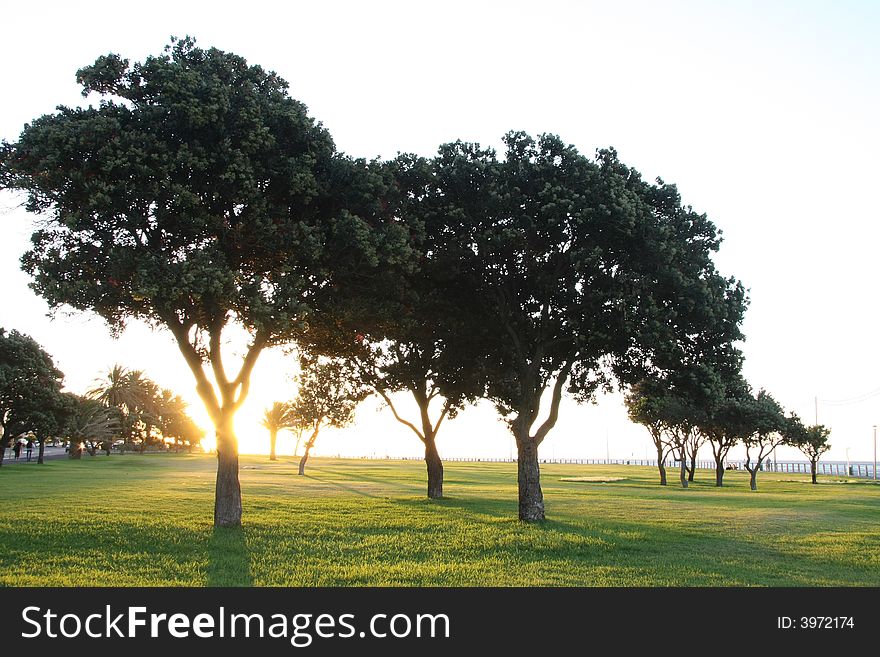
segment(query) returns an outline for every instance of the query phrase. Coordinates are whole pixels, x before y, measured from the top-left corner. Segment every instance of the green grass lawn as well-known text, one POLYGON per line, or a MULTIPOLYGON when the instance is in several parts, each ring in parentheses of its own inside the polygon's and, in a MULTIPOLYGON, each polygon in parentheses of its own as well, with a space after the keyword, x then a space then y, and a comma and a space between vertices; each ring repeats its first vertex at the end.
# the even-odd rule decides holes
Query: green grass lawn
POLYGON ((108 458, 51 461, 42 466, 18 465, 0 468, 0 584, 35 586, 219 586, 242 585, 275 586, 490 586, 570 585, 605 586, 880 585, 880 486, 867 482, 809 484, 806 476, 761 472, 758 493, 750 492, 743 472, 727 472, 725 488, 715 489, 710 471, 697 471, 698 481, 685 491, 674 485, 659 487, 654 468, 615 466, 544 465, 542 475, 548 522, 531 526, 516 521, 516 472, 514 464, 446 463, 445 500, 424 499, 424 468, 421 462, 312 459, 305 477, 296 476, 293 458, 270 463, 265 457, 243 457, 241 474, 245 526, 240 530, 211 528, 215 461, 211 456, 115 455, 108 458))

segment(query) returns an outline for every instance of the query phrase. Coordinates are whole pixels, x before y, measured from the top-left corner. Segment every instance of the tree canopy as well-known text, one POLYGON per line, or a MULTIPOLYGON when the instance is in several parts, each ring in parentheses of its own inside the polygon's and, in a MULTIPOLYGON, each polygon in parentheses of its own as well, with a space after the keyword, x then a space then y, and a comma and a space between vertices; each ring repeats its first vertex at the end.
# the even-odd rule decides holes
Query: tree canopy
POLYGON ((32 338, 15 330, 8 331, 0 327, 0 433, 0 466, 10 441, 26 432, 34 432, 40 441, 57 430, 63 421, 63 407, 61 393, 63 374, 55 365, 50 355, 32 338))
POLYGON ((99 94, 101 104, 84 108, 63 107, 26 125, 17 143, 4 143, 0 157, 0 181, 4 187, 27 191, 27 210, 45 216, 22 263, 33 278, 32 287, 54 307, 65 305, 98 313, 117 331, 130 319, 140 319, 169 329, 193 374, 197 390, 215 425, 218 438, 218 475, 215 502, 215 524, 239 525, 241 510, 237 447, 231 419, 247 396, 254 366, 262 349, 289 341, 306 328, 309 311, 339 280, 332 272, 353 272, 378 264, 382 256, 407 240, 391 221, 372 231, 369 223, 382 224, 377 215, 364 218, 348 210, 346 203, 360 201, 358 212, 381 212, 381 206, 371 202, 368 166, 336 153, 330 134, 307 114, 306 106, 290 97, 286 81, 232 53, 197 47, 193 39, 173 39, 163 54, 134 64, 116 54, 105 55, 76 73, 84 95, 99 94), (240 364, 230 372, 223 351, 223 330, 233 323, 247 331, 249 341, 240 364))
POLYGON ((434 218, 438 255, 458 277, 457 284, 483 303, 474 310, 466 338, 479 344, 485 356, 479 365, 484 377, 483 395, 506 417, 517 442, 521 520, 538 520, 544 517, 537 453, 539 445, 557 422, 562 394, 566 390, 577 400, 590 400, 597 390, 610 388, 615 380, 632 384, 650 372, 678 367, 681 362, 724 361, 738 338, 746 300, 741 284, 717 274, 710 256, 720 243, 714 224, 682 203, 675 187, 659 181, 655 186, 644 182, 636 171, 622 164, 613 150, 600 151, 593 162, 552 134, 534 138, 516 131, 505 136, 506 153, 500 160, 492 149, 460 142, 443 146, 434 161, 434 218), (547 392, 551 407, 541 420, 541 403, 547 392))

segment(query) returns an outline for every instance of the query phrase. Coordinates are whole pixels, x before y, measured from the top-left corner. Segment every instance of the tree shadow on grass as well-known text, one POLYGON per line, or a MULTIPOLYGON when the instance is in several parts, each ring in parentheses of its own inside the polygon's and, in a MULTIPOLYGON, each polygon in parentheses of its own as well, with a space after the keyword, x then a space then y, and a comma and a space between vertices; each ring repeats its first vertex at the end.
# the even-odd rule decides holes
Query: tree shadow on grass
POLYGON ((253 577, 251 572, 250 555, 247 547, 245 530, 241 527, 214 527, 208 546, 207 587, 241 587, 254 586, 253 577))

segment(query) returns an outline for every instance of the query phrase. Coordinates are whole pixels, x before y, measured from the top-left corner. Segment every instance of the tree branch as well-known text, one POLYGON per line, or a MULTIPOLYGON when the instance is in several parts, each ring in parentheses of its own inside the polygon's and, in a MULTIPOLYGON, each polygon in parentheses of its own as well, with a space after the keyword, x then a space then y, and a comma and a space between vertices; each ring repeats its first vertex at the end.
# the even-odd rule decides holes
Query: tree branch
POLYGON ((220 388, 225 403, 229 382, 223 365, 222 358, 221 338, 223 327, 223 319, 220 315, 212 319, 209 334, 209 357, 215 380, 220 388))
POLYGON ((549 415, 539 428, 535 435, 535 444, 538 445, 543 441, 547 434, 555 425, 558 419, 560 402, 563 388, 573 366, 573 359, 563 366, 558 375, 552 392, 551 405, 549 415))
POLYGON ((391 410, 396 420, 408 427, 424 442, 426 437, 417 429, 417 427, 410 422, 402 418, 399 414, 388 396, 383 389, 376 387, 375 390, 380 395, 391 410))
POLYGON ((245 401, 249 391, 251 375, 254 367, 261 352, 269 340, 265 335, 258 333, 255 337, 245 357, 238 375, 232 385, 233 389, 239 388, 238 395, 234 403, 234 408, 238 410, 245 401))
POLYGON ((436 424, 433 428, 433 433, 435 437, 444 419, 447 417, 450 406, 448 399, 444 404, 439 418, 436 424))
POLYGON ((188 337, 190 326, 185 326, 179 322, 165 320, 166 323, 176 340, 180 351, 191 370, 196 380, 196 388, 197 392, 204 403, 211 418, 216 424, 219 420, 221 408, 217 398, 216 392, 205 374, 202 360, 198 352, 188 337))

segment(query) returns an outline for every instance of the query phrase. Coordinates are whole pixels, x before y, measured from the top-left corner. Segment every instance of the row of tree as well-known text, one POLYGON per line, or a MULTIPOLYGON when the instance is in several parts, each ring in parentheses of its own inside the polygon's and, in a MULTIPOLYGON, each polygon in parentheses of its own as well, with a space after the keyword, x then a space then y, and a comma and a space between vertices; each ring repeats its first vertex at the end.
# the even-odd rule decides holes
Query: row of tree
POLYGON ((10 331, 0 328, 0 466, 3 461, 6 449, 23 436, 31 437, 38 444, 38 463, 43 463, 46 441, 64 441, 70 443, 69 453, 71 458, 79 458, 84 448, 93 454, 100 448, 110 453, 114 442, 121 441, 142 451, 152 445, 164 445, 171 440, 178 447, 190 449, 199 443, 204 433, 186 413, 186 405, 181 398, 169 390, 162 389, 140 372, 116 366, 84 396, 63 390, 63 374, 54 364, 52 359, 34 339, 15 330, 10 331))
POLYGON ((813 484, 817 482, 818 461, 829 448, 830 430, 822 425, 806 426, 794 412, 786 415, 782 407, 770 393, 762 389, 755 393, 738 372, 726 378, 704 367, 695 367, 688 371, 680 370, 665 378, 645 378, 632 387, 625 400, 630 420, 646 426, 656 449, 661 486, 667 483, 665 463, 670 456, 679 462, 681 486, 687 487, 689 481, 693 481, 698 451, 706 442, 710 445, 714 457, 716 486, 722 487, 728 453, 734 446, 743 445, 746 456, 744 465, 750 474, 750 488, 757 490, 757 475, 766 460, 776 448, 785 445, 799 448, 809 458, 813 484))
POLYGON ((528 522, 545 518, 537 450, 558 421, 563 392, 587 402, 600 390, 627 385, 685 364, 734 362, 746 300, 742 284, 717 272, 711 258, 721 241, 713 222, 683 203, 675 185, 647 182, 608 148, 591 159, 553 135, 506 134, 503 152, 462 141, 442 145, 433 158, 404 154, 387 161, 364 161, 337 152, 330 134, 289 94, 285 80, 228 52, 200 48, 190 38, 172 41, 163 54, 134 64, 112 53, 77 71, 84 95, 100 94, 100 106, 59 109, 26 125, 18 140, 0 148, 0 187, 25 191, 27 209, 43 217, 21 264, 33 278, 32 288, 52 305, 96 312, 118 331, 132 318, 166 328, 175 339, 216 430, 218 463, 214 513, 215 525, 241 524, 238 448, 232 419, 247 397, 254 365, 265 348, 292 344, 308 358, 325 358, 346 367, 354 384, 382 396, 424 445, 429 497, 442 497, 443 468, 436 444, 438 429, 469 402, 490 400, 517 442, 519 518, 528 522), (231 371, 223 333, 231 324, 244 328, 251 337, 243 357, 231 371), (412 395, 419 417, 403 418, 391 402, 395 392, 412 395))

